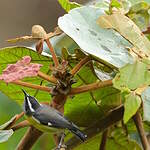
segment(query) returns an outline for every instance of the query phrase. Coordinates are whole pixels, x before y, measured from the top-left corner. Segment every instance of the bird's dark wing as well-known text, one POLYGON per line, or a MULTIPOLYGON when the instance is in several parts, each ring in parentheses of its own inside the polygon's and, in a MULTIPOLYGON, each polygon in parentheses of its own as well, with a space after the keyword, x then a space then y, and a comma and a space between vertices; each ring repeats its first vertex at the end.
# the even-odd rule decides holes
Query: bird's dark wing
POLYGON ((85 140, 87 136, 83 133, 82 132, 78 127, 63 116, 60 112, 55 109, 51 107, 45 106, 43 106, 38 109, 37 110, 33 115, 33 116, 35 119, 36 120, 42 124, 48 126, 56 128, 64 129, 68 129, 69 130, 73 133, 83 141, 85 140))
POLYGON ((66 128, 73 128, 71 127, 75 125, 69 121, 58 111, 50 107, 46 106, 43 106, 39 108, 33 115, 33 117, 41 123, 41 124, 46 125, 52 127, 65 129, 66 128))

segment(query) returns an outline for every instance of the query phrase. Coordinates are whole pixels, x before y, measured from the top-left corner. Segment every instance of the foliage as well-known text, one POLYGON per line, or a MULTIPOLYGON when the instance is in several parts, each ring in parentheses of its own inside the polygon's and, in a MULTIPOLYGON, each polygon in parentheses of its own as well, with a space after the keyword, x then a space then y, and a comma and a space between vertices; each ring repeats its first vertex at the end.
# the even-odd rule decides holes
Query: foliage
POLYGON ((58 1, 60 4, 64 9, 65 10, 68 12, 72 9, 77 8, 75 7, 80 7, 81 5, 80 4, 73 2, 68 1, 70 0, 58 0, 58 1))
MULTIPOLYGON (((69 146, 79 150, 86 149, 99 149, 99 144, 104 142, 103 134, 98 131, 108 131, 106 139, 105 149, 115 149, 126 150, 134 149, 138 150, 142 149, 138 142, 130 138, 133 133, 139 138, 135 130, 135 125, 137 126, 139 134, 143 136, 144 125, 145 129, 149 135, 150 130, 149 126, 150 116, 149 102, 150 92, 150 74, 149 70, 150 64, 150 41, 144 34, 149 35, 150 11, 150 4, 145 1, 135 3, 125 0, 113 0, 110 2, 103 1, 91 6, 85 6, 66 0, 57 0, 68 13, 58 19, 58 25, 61 30, 56 33, 56 29, 52 34, 47 34, 43 27, 37 26, 36 39, 38 42, 36 45, 36 50, 31 48, 17 46, 4 48, 0 50, 0 84, 0 91, 22 106, 24 98, 21 88, 25 89, 28 93, 35 97, 41 103, 50 103, 53 107, 64 113, 65 116, 83 129, 83 132, 87 133, 88 138, 86 142, 81 144, 76 140, 69 146), (114 118, 109 119, 108 115, 113 115, 114 110, 121 110, 119 115, 114 118), (104 126, 94 126, 96 133, 92 126, 103 119, 102 124, 108 124, 108 128, 104 126), (26 58, 31 58, 29 63, 22 62, 26 58), (121 114, 123 114, 119 120, 113 121, 121 114), (62 107, 65 110, 56 107, 56 104, 62 107), (21 77, 19 75, 20 71, 24 73, 21 77), (44 41, 47 46, 43 46, 44 41), (41 37, 39 34, 46 35, 41 37), (143 114, 143 120, 140 118, 143 114), (27 70, 24 72, 24 67, 27 70), (135 116, 140 116, 139 119, 135 116), (134 123, 131 122, 133 118, 134 123), (18 66, 18 61, 20 65, 18 66)), ((20 118, 16 115, 7 122, 0 126, 0 143, 8 140, 11 135, 15 132, 14 128, 20 118)), ((75 139, 68 132, 65 141, 67 143, 75 139)), ((44 149, 54 148, 54 143, 49 143, 52 144, 44 149)), ((141 139, 143 147, 147 146, 141 139)), ((44 140, 48 138, 53 138, 44 136, 44 140)), ((17 38, 16 42, 23 38, 17 38)), ((33 38, 33 34, 29 38, 33 38)))

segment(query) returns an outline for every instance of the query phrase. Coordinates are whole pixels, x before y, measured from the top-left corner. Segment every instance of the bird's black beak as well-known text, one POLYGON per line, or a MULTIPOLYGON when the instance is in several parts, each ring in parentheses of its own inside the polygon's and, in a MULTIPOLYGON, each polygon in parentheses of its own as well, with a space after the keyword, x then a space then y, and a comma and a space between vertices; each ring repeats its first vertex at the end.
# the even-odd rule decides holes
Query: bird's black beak
POLYGON ((25 97, 29 96, 29 95, 26 91, 22 89, 23 93, 24 93, 25 97))

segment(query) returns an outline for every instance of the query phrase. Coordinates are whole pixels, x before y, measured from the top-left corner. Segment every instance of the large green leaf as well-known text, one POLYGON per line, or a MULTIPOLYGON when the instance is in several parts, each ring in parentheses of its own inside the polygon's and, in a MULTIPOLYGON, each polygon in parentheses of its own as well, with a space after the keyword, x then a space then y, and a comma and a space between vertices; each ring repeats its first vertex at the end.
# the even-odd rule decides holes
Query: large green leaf
POLYGON ((65 11, 67 11, 67 12, 71 10, 72 9, 77 8, 75 7, 80 7, 81 5, 75 2, 71 2, 68 0, 58 0, 58 1, 65 11))
POLYGON ((150 87, 149 87, 143 91, 141 95, 143 103, 143 117, 145 121, 149 121, 150 123, 150 87))
POLYGON ((60 28, 76 42, 83 51, 89 54, 90 54, 97 59, 109 65, 116 67, 121 67, 128 63, 132 63, 133 59, 128 52, 129 51, 125 48, 128 47, 132 47, 132 45, 115 31, 110 29, 110 30, 105 29, 101 28, 96 24, 96 20, 97 20, 99 16, 104 14, 102 10, 100 8, 90 7, 86 6, 88 7, 83 7, 72 9, 69 13, 58 19, 58 24, 60 28))
POLYGON ((123 118, 124 123, 127 123, 130 118, 134 115, 135 115, 135 114, 139 108, 141 104, 141 100, 139 96, 135 95, 132 93, 128 95, 127 94, 126 99, 124 104, 125 110, 123 118))
MULTIPOLYGON (((97 91, 93 91, 76 95, 71 99, 68 99, 68 100, 65 105, 65 115, 69 117, 71 120, 75 120, 77 125, 82 126, 88 126, 88 122, 94 122, 99 119, 103 117, 104 117, 105 113, 106 113, 111 109, 119 105, 120 103, 120 92, 112 87, 106 87, 106 88, 95 90, 97 91)), ((79 86, 86 84, 92 83, 97 81, 97 77, 93 74, 92 70, 88 67, 83 67, 75 77, 77 82, 74 86, 73 84, 74 87, 79 86)))
POLYGON ((11 137, 13 133, 13 130, 11 129, 9 130, 0 130, 0 143, 5 142, 10 138, 8 137, 11 137))
POLYGON ((148 65, 146 63, 138 61, 137 61, 133 64, 128 64, 120 69, 120 71, 113 80, 114 86, 115 88, 120 89, 126 88, 126 87, 132 90, 133 90, 141 86, 148 85, 149 85, 150 81, 150 73, 148 69, 148 65))
MULTIPOLYGON (((15 63, 24 56, 25 56, 29 55, 32 59, 31 62, 34 63, 39 63, 43 65, 43 66, 41 69, 42 72, 47 73, 49 72, 49 66, 51 61, 52 63, 52 59, 49 57, 40 55, 36 53, 36 52, 29 48, 21 47, 11 47, 9 48, 5 48, 0 50, 0 73, 2 73, 2 70, 5 69, 8 64, 12 64, 15 63)), ((11 84, 11 83, 7 85, 7 84, 2 81, 0 81, 0 91, 2 91, 2 92, 13 100, 17 101, 18 103, 22 104, 24 98, 23 94, 21 90, 22 87, 17 85, 11 84)), ((48 93, 40 91, 36 96, 40 101, 48 101, 50 100, 50 96, 48 93)), ((42 79, 38 77, 34 77, 32 78, 25 78, 24 81, 39 85, 41 84, 42 79)), ((34 95, 36 92, 37 91, 29 88, 23 88, 32 95, 34 95)), ((49 83, 45 81, 45 82, 42 83, 42 85, 46 85, 49 83)))

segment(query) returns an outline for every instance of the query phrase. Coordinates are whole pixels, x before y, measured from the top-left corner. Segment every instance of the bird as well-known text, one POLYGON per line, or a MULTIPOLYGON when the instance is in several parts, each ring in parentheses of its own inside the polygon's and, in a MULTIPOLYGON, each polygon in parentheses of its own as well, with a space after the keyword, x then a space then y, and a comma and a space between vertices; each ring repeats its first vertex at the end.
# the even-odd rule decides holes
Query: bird
MULTIPOLYGON (((40 104, 36 98, 32 96, 29 95, 26 91, 22 89, 22 90, 24 94, 24 99, 23 110, 25 114, 26 119, 28 120, 30 124, 39 130, 43 132, 50 132, 54 134, 58 134, 63 133, 65 129, 69 130, 69 131, 77 136, 80 140, 84 142, 86 140, 87 136, 87 135, 82 132, 74 123, 70 121, 60 112, 54 108, 50 106, 42 104, 40 104)), ((62 144, 63 139, 62 138, 58 146, 60 148, 62 144)), ((63 138, 64 138, 64 133, 62 137, 63 138)))

